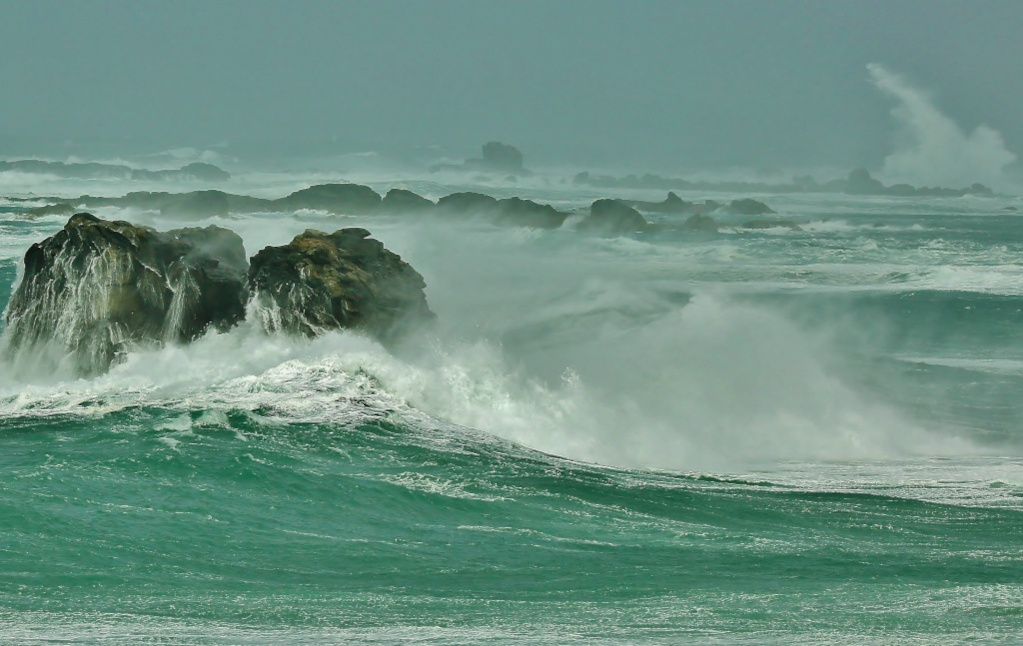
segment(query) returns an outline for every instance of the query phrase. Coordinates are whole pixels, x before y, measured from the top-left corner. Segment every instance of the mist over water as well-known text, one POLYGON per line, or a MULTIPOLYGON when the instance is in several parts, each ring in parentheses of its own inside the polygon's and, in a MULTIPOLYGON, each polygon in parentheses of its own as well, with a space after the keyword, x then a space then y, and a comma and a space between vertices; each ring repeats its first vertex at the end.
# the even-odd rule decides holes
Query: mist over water
MULTIPOLYGON (((98 410, 115 410, 140 404, 267 407, 300 420, 324 421, 363 416, 351 402, 368 399, 381 409, 413 411, 571 459, 624 467, 733 471, 796 460, 883 459, 980 451, 967 440, 925 430, 918 421, 857 384, 857 375, 841 368, 842 352, 835 330, 808 330, 782 310, 743 298, 729 283, 708 283, 696 276, 709 268, 707 251, 712 249, 725 268, 744 253, 725 240, 699 252, 627 238, 588 238, 572 231, 497 230, 478 224, 400 218, 344 218, 343 226, 364 226, 424 274, 439 326, 421 337, 411 338, 395 357, 372 341, 347 333, 331 333, 314 341, 267 335, 250 322, 226 334, 210 334, 189 346, 137 352, 105 376, 78 382, 43 371, 39 356, 18 356, 3 384, 6 415, 32 408, 52 413, 72 411, 86 402, 103 400, 98 410)), ((327 215, 310 212, 289 217, 265 216, 218 222, 241 233, 249 253, 313 227, 326 230, 340 225, 327 215)), ((161 219, 139 213, 135 217, 167 229, 161 219)))

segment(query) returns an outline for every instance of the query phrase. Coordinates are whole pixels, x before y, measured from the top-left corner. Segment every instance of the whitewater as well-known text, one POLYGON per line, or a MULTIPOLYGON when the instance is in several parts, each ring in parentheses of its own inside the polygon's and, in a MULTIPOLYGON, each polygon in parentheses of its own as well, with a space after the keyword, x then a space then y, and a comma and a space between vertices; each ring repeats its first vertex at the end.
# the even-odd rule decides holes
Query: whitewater
MULTIPOLYGON (((94 215, 167 229, 216 223, 242 235, 248 255, 307 230, 362 226, 422 274, 437 324, 389 350, 354 332, 332 332, 312 340, 268 335, 251 323, 180 346, 133 353, 106 374, 84 380, 38 369, 31 360, 0 364, 0 644, 401 644, 872 644, 1017 643, 1023 628, 1023 232, 1018 196, 894 197, 811 193, 747 194, 679 192, 686 200, 757 198, 777 211, 775 227, 745 229, 743 217, 716 213, 718 233, 666 229, 616 237, 585 235, 572 227, 596 198, 662 201, 663 192, 578 186, 549 174, 500 183, 453 174, 416 178, 348 177, 382 192, 398 186, 432 199, 461 190, 527 198, 577 213, 555 230, 503 229, 483 220, 447 221, 413 214, 340 216, 314 211, 256 214, 188 222, 146 211, 99 208, 94 215)), ((34 203, 0 199, 0 310, 10 299, 27 248, 63 227, 67 216, 26 217, 34 203)), ((4 175, 3 197, 121 195, 133 190, 190 190, 194 187, 4 175)), ((230 191, 271 198, 339 177, 317 173, 236 173, 230 191)), ((677 214, 645 214, 654 223, 677 224, 677 214)))

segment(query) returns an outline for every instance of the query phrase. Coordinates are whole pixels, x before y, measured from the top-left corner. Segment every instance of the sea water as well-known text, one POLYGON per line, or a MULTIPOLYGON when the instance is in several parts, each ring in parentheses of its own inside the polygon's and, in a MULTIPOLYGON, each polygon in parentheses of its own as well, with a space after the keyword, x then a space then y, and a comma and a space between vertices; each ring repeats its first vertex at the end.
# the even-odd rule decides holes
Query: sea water
MULTIPOLYGON (((415 214, 353 217, 307 211, 210 219, 241 234, 249 254, 306 230, 363 226, 423 274, 438 324, 390 352, 358 335, 338 331, 313 340, 268 336, 249 323, 191 344, 135 353, 105 375, 88 379, 0 365, 0 643, 190 644, 479 643, 534 644, 867 644, 1014 643, 1023 629, 1023 233, 1016 197, 915 198, 757 194, 797 228, 744 229, 742 217, 717 214, 719 233, 665 230, 616 238, 584 235, 572 229, 580 214, 555 231, 498 228, 483 220, 441 221, 415 214)), ((526 197, 582 213, 602 190, 537 179, 516 186, 376 179, 374 189, 408 188, 432 198, 462 189, 526 197)), ((7 306, 26 248, 63 227, 66 217, 25 217, 29 203, 0 201, 0 308, 7 306)), ((232 191, 275 197, 323 179, 261 174, 240 177, 232 191)), ((88 193, 79 182, 32 179, 33 185, 4 186, 7 195, 88 193)), ((100 209, 96 214, 170 230, 183 223, 143 211, 100 209)), ((650 191, 617 191, 615 198, 663 199, 650 191)), ((112 184, 91 192, 118 195, 138 187, 112 184)), ((692 193, 682 198, 730 200, 741 195, 692 193)), ((679 225, 679 215, 650 215, 654 222, 679 225)))

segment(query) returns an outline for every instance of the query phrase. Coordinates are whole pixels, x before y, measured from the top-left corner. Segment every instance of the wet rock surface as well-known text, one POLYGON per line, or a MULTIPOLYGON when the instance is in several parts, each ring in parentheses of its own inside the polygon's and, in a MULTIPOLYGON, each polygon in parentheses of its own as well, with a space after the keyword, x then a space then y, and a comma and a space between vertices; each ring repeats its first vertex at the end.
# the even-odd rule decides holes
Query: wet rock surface
POLYGON ((80 376, 104 372, 132 348, 154 346, 169 341, 190 342, 211 328, 226 330, 244 318, 246 297, 244 249, 241 238, 220 226, 161 233, 150 228, 119 221, 105 221, 85 212, 73 215, 62 230, 27 250, 23 279, 10 300, 3 353, 14 358, 28 351, 38 360, 63 365, 80 376))
POLYGON ((330 234, 310 229, 295 237, 288 245, 265 247, 252 258, 249 273, 250 289, 266 331, 314 336, 332 329, 352 329, 362 331, 386 344, 395 341, 407 331, 434 318, 425 298, 423 277, 396 254, 384 248, 382 243, 369 237, 369 232, 360 228, 345 228, 330 234))

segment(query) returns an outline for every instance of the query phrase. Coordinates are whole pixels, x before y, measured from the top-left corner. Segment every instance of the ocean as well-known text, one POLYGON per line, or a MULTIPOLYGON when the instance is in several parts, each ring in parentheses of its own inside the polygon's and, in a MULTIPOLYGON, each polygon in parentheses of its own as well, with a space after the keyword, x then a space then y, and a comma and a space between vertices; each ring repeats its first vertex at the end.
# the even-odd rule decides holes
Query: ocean
MULTIPOLYGON (((556 230, 501 229, 484 220, 448 221, 412 214, 355 217, 305 211, 207 219, 241 234, 249 255, 310 228, 364 227, 423 275, 438 324, 390 351, 357 334, 336 332, 311 340, 267 335, 249 324, 181 346, 134 353, 104 376, 83 379, 0 363, 0 644, 1023 644, 1023 234, 1017 197, 873 197, 818 193, 750 195, 679 192, 687 200, 757 197, 794 225, 747 229, 743 217, 716 214, 718 233, 672 230, 606 238, 574 231, 575 215, 556 230)), ((424 179, 358 178, 380 192, 399 186, 433 199, 462 189, 527 198, 582 212, 597 197, 662 200, 663 192, 582 187, 547 176, 494 184, 446 175, 424 179)), ((67 216, 26 217, 32 204, 0 198, 0 309, 6 307, 28 246, 60 230, 67 216)), ((0 182, 0 196, 123 194, 140 184, 23 177, 0 182)), ((225 191, 275 197, 326 179, 302 174, 241 173, 225 191)), ((169 229, 184 224, 151 212, 101 208, 94 214, 169 229)), ((671 224, 680 216, 649 214, 650 221, 671 224)))

